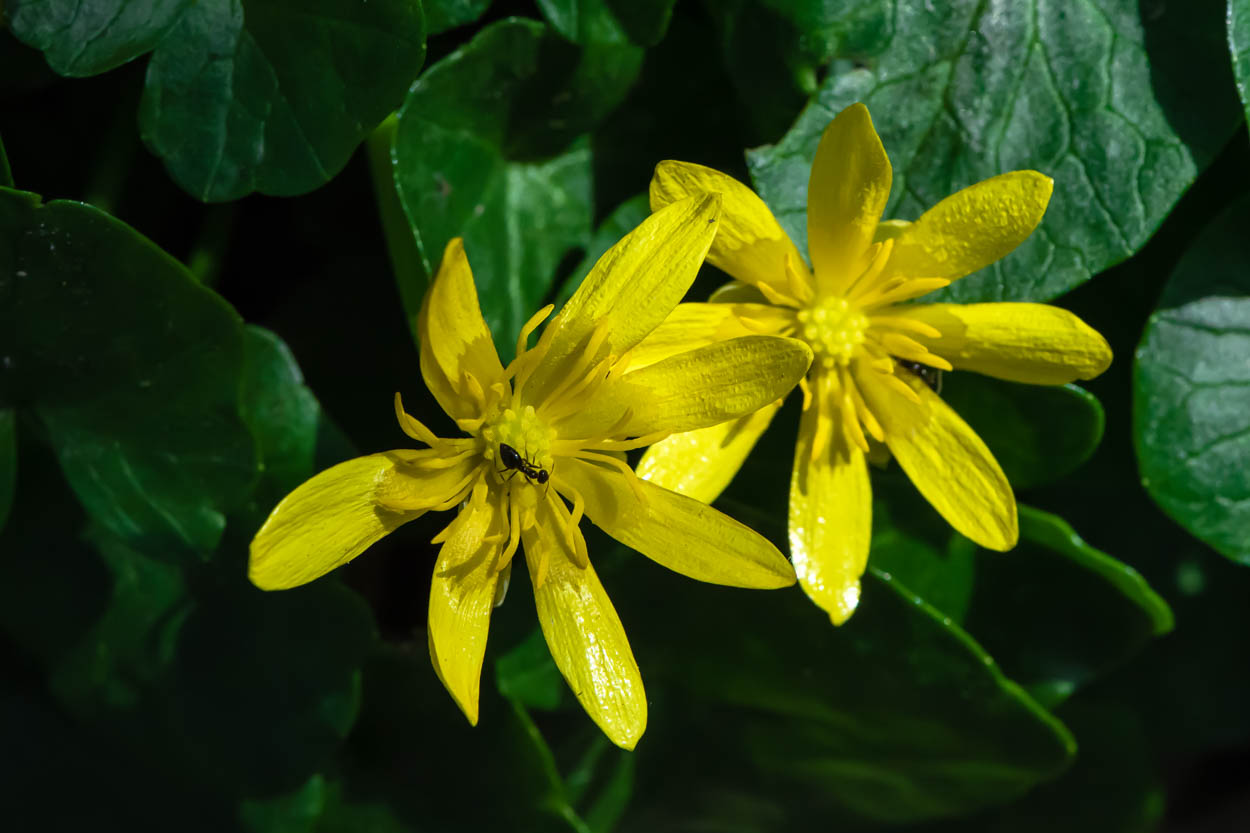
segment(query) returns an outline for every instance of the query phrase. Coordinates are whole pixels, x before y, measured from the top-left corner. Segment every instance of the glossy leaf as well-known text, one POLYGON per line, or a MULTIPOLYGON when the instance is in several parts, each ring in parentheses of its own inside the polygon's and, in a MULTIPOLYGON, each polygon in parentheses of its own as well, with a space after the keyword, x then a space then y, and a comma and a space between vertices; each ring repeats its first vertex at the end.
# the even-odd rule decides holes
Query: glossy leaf
POLYGON ((475 21, 484 14, 491 4, 491 0, 423 0, 422 5, 424 10, 427 32, 431 36, 475 21))
POLYGON ((1227 14, 1228 40, 1238 92, 1245 107, 1247 121, 1250 121, 1250 2, 1246 0, 1228 0, 1227 14))
POLYGON ((807 175, 821 131, 841 109, 859 100, 868 105, 894 169, 893 192, 885 215, 911 221, 950 193, 1006 171, 1031 168, 1055 178, 1055 191, 1043 223, 1015 253, 931 297, 963 301, 1050 299, 1139 250, 1237 124, 1224 61, 1217 58, 1220 9, 1210 3, 1191 9, 1169 4, 1144 17, 1133 0, 1098 0, 1083 4, 1022 3, 988 6, 971 0, 922 6, 895 17, 890 5, 771 0, 791 17, 834 22, 855 6, 854 22, 827 43, 831 56, 856 60, 856 68, 837 61, 810 105, 780 143, 747 154, 754 184, 799 246, 804 247, 807 175))
POLYGON ((1009 553, 980 553, 975 593, 964 625, 980 640, 1013 679, 1025 685, 1041 703, 1053 707, 1083 685, 1140 651, 1150 640, 1173 629, 1172 610, 1134 568, 1088 545, 1068 524, 1055 515, 1026 506, 1020 506, 1021 543, 1009 553))
POLYGON ((16 485, 18 461, 16 413, 12 408, 0 408, 0 530, 3 529, 13 502, 16 485))
POLYGON ((0 187, 13 187, 14 183, 8 159, 2 139, 0 139, 0 187))
POLYGON ((571 40, 581 43, 619 43, 628 40, 641 45, 653 45, 661 40, 667 29, 676 0, 538 0, 538 5, 545 17, 557 31, 571 40))
POLYGON ((206 555, 215 548, 225 525, 225 512, 246 494, 257 472, 252 438, 238 413, 239 379, 243 359, 242 326, 235 312, 219 296, 199 285, 185 268, 127 226, 92 207, 64 201, 40 205, 35 195, 0 189, 0 295, 8 299, 0 309, 0 354, 13 358, 1 373, 16 404, 32 409, 44 426, 70 484, 95 521, 125 540, 169 551, 206 555))
POLYGON ((1137 352, 1133 384, 1134 437, 1142 483, 1163 510, 1186 529, 1224 555, 1250 565, 1250 361, 1250 255, 1245 246, 1245 230, 1250 222, 1250 198, 1240 198, 1204 230, 1174 270, 1155 313, 1150 317, 1137 352))
MULTIPOLYGON (((394 151, 395 177, 400 197, 415 235, 426 275, 433 274, 451 237, 463 237, 487 322, 505 359, 523 322, 541 305, 561 260, 569 250, 588 244, 591 227, 591 156, 587 141, 576 138, 614 107, 639 71, 640 53, 635 47, 598 45, 579 50, 536 22, 511 19, 488 26, 467 45, 430 68, 413 87, 400 113, 394 151)), ((408 304, 421 297, 419 292, 403 292, 408 304)))
POLYGON ((553 660, 541 630, 534 630, 526 639, 497 659, 495 669, 497 685, 501 694, 524 708, 543 710, 552 710, 570 704, 568 687, 553 660))
POLYGON ((1058 387, 1015 384, 973 374, 974 373, 944 373, 941 395, 986 443, 1015 488, 1022 489, 1050 483, 1075 470, 1093 454, 1102 438, 1105 421, 1103 408, 1094 396, 1078 386, 1070 384, 1058 387))
POLYGON ((62 75, 92 76, 153 50, 139 112, 140 131, 151 150, 164 161, 172 177, 191 194, 204 201, 234 200, 255 190, 280 196, 308 192, 334 177, 366 134, 397 106, 422 65, 425 51, 425 25, 420 5, 406 0, 382 0, 345 4, 331 0, 164 0, 80 2, 10 0, 8 12, 15 35, 44 52, 51 66, 62 75))
POLYGON ((736 790, 775 800, 795 815, 776 820, 771 829, 788 829, 799 819, 849 813, 881 821, 904 822, 952 815, 1007 801, 1065 768, 1073 753, 1072 739, 1063 726, 999 671, 995 663, 964 631, 891 578, 873 573, 855 616, 838 629, 799 592, 754 593, 701 587, 697 606, 666 576, 652 573, 644 584, 622 593, 620 575, 612 586, 647 675, 649 692, 675 686, 686 692, 693 709, 664 716, 663 723, 681 721, 683 735, 723 738, 686 751, 687 759, 670 764, 686 772, 732 770, 736 790), (630 596, 641 606, 631 617, 630 596))

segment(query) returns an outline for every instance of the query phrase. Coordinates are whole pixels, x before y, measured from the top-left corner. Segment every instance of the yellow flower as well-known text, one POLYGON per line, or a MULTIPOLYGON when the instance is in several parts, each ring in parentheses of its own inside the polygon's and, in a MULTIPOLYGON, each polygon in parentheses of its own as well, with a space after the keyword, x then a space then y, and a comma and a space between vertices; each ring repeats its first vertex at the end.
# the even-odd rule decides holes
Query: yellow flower
MULTIPOLYGON (((1015 171, 978 183, 939 202, 915 222, 879 221, 891 188, 891 167, 865 107, 859 103, 844 110, 826 129, 813 162, 808 189, 807 230, 811 269, 759 197, 738 181, 711 169, 679 162, 661 162, 650 186, 653 210, 698 193, 721 193, 725 212, 707 259, 737 279, 705 304, 683 304, 634 354, 635 367, 674 352, 751 332, 791 336, 808 342, 816 357, 803 385, 804 407, 791 480, 789 523, 790 554, 803 589, 839 625, 855 611, 869 551, 871 524, 871 494, 866 460, 894 457, 929 503, 958 531, 990 550, 1009 550, 1018 538, 1016 505, 1010 485, 984 443, 930 386, 940 370, 969 370, 1011 381, 1055 385, 1099 375, 1112 359, 1106 340, 1075 316, 1057 307, 1032 303, 904 304, 1000 259, 1022 242, 1041 220, 1052 191, 1052 179, 1033 171, 1015 171)), ((645 479, 709 502, 728 484, 779 406, 778 402, 741 421, 669 438, 648 450, 637 470, 645 479)))
POLYGON ((442 407, 470 437, 441 439, 395 403, 401 428, 429 448, 385 452, 347 461, 311 478, 278 504, 251 544, 250 578, 259 588, 271 590, 302 585, 351 560, 384 535, 428 511, 460 509, 434 541, 442 545, 435 565, 428 619, 429 650, 438 676, 472 724, 477 721, 480 677, 491 611, 507 588, 512 556, 523 546, 542 630, 558 667, 592 719, 618 745, 632 749, 646 727, 646 701, 638 669, 619 620, 590 562, 579 523, 583 513, 606 533, 670 569, 706 582, 770 589, 794 584, 794 569, 763 536, 698 501, 637 479, 622 453, 669 435, 736 419, 783 395, 801 379, 812 357, 799 341, 757 335, 726 341, 627 372, 628 352, 671 312, 692 282, 717 228, 721 198, 706 194, 659 210, 605 254, 531 350, 527 340, 553 309, 549 305, 524 325, 514 362, 503 368, 482 315, 462 240, 451 240, 421 312, 420 361, 426 383, 442 407))

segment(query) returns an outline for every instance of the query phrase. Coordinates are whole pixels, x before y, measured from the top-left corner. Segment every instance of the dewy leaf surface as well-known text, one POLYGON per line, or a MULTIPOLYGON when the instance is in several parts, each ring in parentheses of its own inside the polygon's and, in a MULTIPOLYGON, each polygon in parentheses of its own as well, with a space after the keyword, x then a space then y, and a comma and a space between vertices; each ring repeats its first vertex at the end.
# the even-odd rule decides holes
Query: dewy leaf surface
POLYGON ((224 513, 247 493, 257 471, 253 440, 237 411, 242 360, 242 324, 234 310, 165 253, 123 223, 87 205, 60 201, 41 206, 36 195, 0 188, 0 354, 11 358, 0 372, 0 388, 19 407, 31 408, 44 426, 66 476, 88 513, 108 530, 128 542, 205 555, 215 548, 225 523, 224 513))
POLYGON ((1245 108, 1247 121, 1250 121, 1250 0, 1229 0, 1227 13, 1228 41, 1237 88, 1245 108))
POLYGON ((1250 565, 1250 359, 1250 250, 1246 246, 1246 229, 1250 227, 1250 198, 1240 198, 1201 233, 1172 273, 1157 309, 1147 324, 1135 358, 1133 412, 1134 436, 1142 484, 1164 511, 1194 535, 1224 555, 1250 565))
MULTIPOLYGON (((484 29, 470 43, 429 69, 414 86, 400 113, 394 149, 394 175, 402 204, 413 229, 427 275, 434 273, 450 238, 463 237, 484 314, 502 355, 507 359, 521 325, 540 305, 566 252, 589 242, 592 220, 591 151, 587 139, 577 137, 613 108, 635 78, 642 55, 636 47, 598 44, 579 49, 536 22, 509 18, 484 29)), ((420 293, 408 292, 404 298, 419 300, 420 293)))
POLYGON ((1077 2, 984 2, 965 0, 933 4, 880 2, 871 21, 853 0, 812 11, 804 0, 770 5, 792 7, 790 17, 833 20, 853 6, 857 23, 830 45, 836 58, 854 58, 856 69, 838 60, 810 105, 782 141, 747 154, 754 184, 799 246, 804 248, 807 175, 820 133, 836 114, 855 101, 867 103, 894 168, 893 192, 885 216, 911 220, 949 194, 999 173, 1033 168, 1055 179, 1054 196, 1041 226, 1013 254, 930 297, 957 301, 1043 300, 1055 297, 1138 250, 1233 131, 1238 119, 1222 47, 1208 36, 1221 31, 1215 4, 1139 6, 1134 0, 1081 0, 1077 2))
POLYGON ((347 3, 336 0, 50 0, 9 0, 8 11, 14 34, 26 43, 43 51, 54 70, 64 75, 95 75, 153 50, 139 111, 140 132, 151 150, 164 161, 172 177, 191 194, 204 201, 232 200, 254 191, 277 195, 298 195, 324 184, 344 166, 357 144, 397 105, 422 66, 425 52, 425 25, 420 4, 409 0, 375 0, 347 3))

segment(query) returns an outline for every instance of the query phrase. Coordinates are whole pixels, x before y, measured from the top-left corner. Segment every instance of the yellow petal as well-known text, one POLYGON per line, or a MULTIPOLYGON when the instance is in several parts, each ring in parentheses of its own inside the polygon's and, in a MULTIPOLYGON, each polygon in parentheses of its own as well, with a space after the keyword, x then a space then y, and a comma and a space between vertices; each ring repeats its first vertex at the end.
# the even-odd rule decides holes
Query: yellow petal
POLYGON ((736 281, 730 281, 713 291, 708 300, 709 303, 741 303, 764 304, 767 300, 760 290, 752 285, 736 281))
POLYGON ((705 504, 644 481, 637 481, 631 486, 622 472, 571 458, 561 459, 555 485, 565 494, 564 484, 570 485, 584 497, 586 515, 607 534, 671 570, 702 581, 733 586, 769 589, 793 585, 795 575, 788 561, 770 542, 749 528, 705 504))
POLYGON ((666 319, 629 353, 629 369, 636 370, 677 354, 732 338, 757 334, 761 332, 776 334, 792 326, 794 319, 792 311, 760 303, 686 303, 678 305, 666 319), (752 327, 744 323, 742 317, 750 318, 752 327))
POLYGON ((957 531, 986 548, 1001 551, 1012 548, 1018 540, 1018 523, 1015 499, 1010 485, 990 451, 970 427, 936 394, 916 376, 906 373, 901 377, 919 399, 917 403, 875 379, 875 370, 859 374, 860 388, 884 430, 886 442, 892 454, 923 496, 957 531))
POLYGON ((651 206, 654 210, 701 193, 721 193, 723 200, 720 226, 707 257, 709 262, 741 281, 751 285, 768 284, 781 293, 788 293, 786 270, 787 258, 791 258, 809 285, 811 278, 796 247, 760 197, 733 177, 700 165, 669 160, 658 164, 650 186, 651 206))
POLYGON ((440 506, 450 501, 453 505, 460 502, 484 469, 482 457, 476 454, 459 459, 447 460, 436 450, 422 450, 414 452, 396 452, 398 459, 394 467, 380 476, 375 486, 374 499, 380 507, 394 511, 426 510, 452 508, 440 506))
POLYGON ((420 316, 421 369, 427 384, 445 411, 455 418, 476 416, 480 404, 473 401, 465 382, 465 373, 473 375, 481 389, 485 390, 503 377, 503 369, 489 330, 482 316, 475 284, 461 238, 453 238, 447 245, 440 268, 427 293, 420 316))
POLYGON ((463 510, 474 513, 441 545, 431 584, 428 621, 428 643, 432 662, 439 678, 472 725, 476 725, 478 718, 480 674, 499 576, 496 566, 502 537, 506 537, 502 514, 493 500, 463 510))
POLYGON ((547 352, 526 387, 527 402, 539 403, 550 389, 564 379, 584 351, 595 327, 605 328, 606 339, 594 361, 608 355, 622 356, 639 342, 673 311, 692 283, 716 233, 720 211, 721 196, 713 194, 682 201, 658 210, 603 255, 539 340, 547 352))
POLYGON ((789 509, 789 534, 791 557, 800 584, 810 599, 828 614, 835 625, 843 624, 855 611, 860 597, 860 579, 866 567, 870 549, 872 505, 870 481, 863 452, 835 429, 835 438, 829 450, 812 458, 811 446, 814 441, 819 408, 829 408, 830 404, 817 401, 803 414, 792 473, 789 509))
POLYGON ((895 308, 896 313, 929 324, 940 331, 941 337, 936 339, 915 335, 930 350, 948 360, 956 369, 973 371, 1005 380, 1036 384, 1061 385, 1080 379, 1091 379, 1105 371, 1112 360, 1111 348, 1104 337, 1071 312, 1049 305, 1029 303, 985 303, 968 305, 946 304, 918 305, 895 308))
POLYGON ((613 743, 632 750, 647 727, 647 704, 641 676, 617 614, 591 565, 579 567, 569 558, 548 511, 538 524, 522 532, 526 558, 534 585, 535 604, 539 621, 553 659, 584 709, 613 743), (541 570, 545 571, 541 583, 536 580, 541 570))
POLYGON ((868 264, 865 257, 890 193, 892 169, 866 107, 857 102, 843 110, 826 129, 818 146, 809 178, 807 201, 808 246, 817 285, 831 292, 839 292, 855 280, 868 264))
POLYGON ((318 474, 295 489, 275 507, 252 541, 250 548, 249 579, 262 590, 286 589, 307 583, 348 562, 394 529, 422 514, 421 510, 398 512, 379 507, 375 500, 375 489, 404 459, 404 452, 388 452, 348 460, 318 474))
POLYGON ((620 423, 628 409, 632 415, 621 430, 622 436, 645 436, 658 433, 676 433, 704 428, 749 414, 787 394, 805 374, 811 361, 811 350, 801 341, 770 336, 748 336, 715 343, 673 356, 613 380, 600 387, 584 408, 557 423, 554 427, 561 438, 595 438, 620 423))
POLYGON ((781 405, 778 401, 742 418, 706 428, 673 435, 651 446, 638 464, 637 473, 642 479, 705 503, 712 503, 729 484, 781 405))
POLYGON ((894 239, 893 251, 881 277, 883 282, 896 277, 922 277, 955 280, 1001 259, 1027 238, 1042 219, 1053 189, 1053 180, 1039 172, 1026 170, 1006 173, 968 187, 944 199, 900 232, 894 239))

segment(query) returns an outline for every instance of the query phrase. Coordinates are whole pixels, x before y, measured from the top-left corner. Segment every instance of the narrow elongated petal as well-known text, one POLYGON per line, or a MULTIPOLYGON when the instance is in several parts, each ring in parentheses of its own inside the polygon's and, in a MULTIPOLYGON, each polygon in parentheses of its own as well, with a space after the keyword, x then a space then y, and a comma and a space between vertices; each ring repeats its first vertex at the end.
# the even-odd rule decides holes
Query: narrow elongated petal
POLYGON ((1034 170, 1006 173, 975 184, 944 199, 894 236, 893 251, 882 275, 882 281, 897 277, 960 278, 1001 259, 1027 238, 1041 221, 1053 190, 1053 180, 1034 170))
POLYGON ((439 678, 472 725, 476 725, 478 718, 480 674, 499 575, 495 563, 507 531, 504 527, 504 519, 495 502, 489 500, 464 510, 474 513, 457 527, 441 547, 434 571, 429 599, 428 640, 432 663, 439 678))
POLYGON ((920 492, 953 528, 980 545, 1000 552, 1014 547, 1018 538, 1018 521, 1014 494, 998 463, 978 436, 945 402, 917 377, 907 374, 905 381, 919 399, 919 404, 874 379, 871 372, 859 376, 860 388, 885 432, 886 442, 892 454, 920 492))
POLYGON ((567 483, 584 497, 586 515, 610 536, 675 572, 703 581, 724 585, 768 589, 793 585, 795 575, 789 563, 771 543, 751 529, 703 503, 641 480, 631 485, 622 472, 572 458, 561 460, 556 478, 557 489, 567 483))
POLYGON ((673 435, 651 446, 643 456, 637 468, 637 475, 656 485, 707 503, 713 502, 732 480, 781 405, 779 401, 762 408, 748 416, 702 429, 673 435))
POLYGON ((867 108, 857 102, 843 110, 825 130, 815 155, 808 185, 808 245, 817 284, 830 292, 840 292, 863 271, 867 264, 865 256, 890 193, 892 169, 881 142, 873 127, 867 108))
POLYGON ((423 511, 393 511, 380 507, 375 500, 376 485, 392 474, 398 462, 402 464, 404 452, 388 452, 352 459, 321 472, 295 489, 275 507, 252 541, 250 549, 249 577, 256 586, 265 590, 285 589, 305 584, 346 563, 400 525, 419 516, 423 511))
POLYGON ((620 621, 592 566, 579 567, 573 562, 552 522, 543 522, 522 532, 527 562, 532 579, 538 619, 553 659, 583 708, 613 743, 632 750, 647 727, 647 704, 641 676, 620 621), (536 578, 544 570, 541 583, 536 578))
POLYGON ((870 483, 864 455, 857 445, 837 435, 826 452, 812 458, 811 447, 815 438, 818 409, 830 407, 829 403, 815 401, 803 415, 792 473, 789 509, 789 534, 791 557, 800 584, 811 600, 828 613, 834 624, 843 624, 857 608, 861 588, 860 579, 866 567, 870 545, 872 504, 870 483))
POLYGON ((682 303, 666 319, 629 353, 629 369, 636 370, 680 353, 732 338, 760 334, 777 334, 793 326, 794 311, 761 303, 682 303), (743 322, 744 316, 752 321, 751 327, 743 322))
POLYGON ((692 431, 744 416, 784 396, 801 380, 811 361, 811 349, 798 340, 768 336, 749 336, 716 343, 673 356, 604 384, 585 408, 555 425, 560 437, 594 437, 618 424, 628 410, 632 416, 622 430, 622 435, 635 436, 692 431))
POLYGON ((471 374, 484 390, 503 377, 503 369, 490 332, 482 316, 475 284, 461 238, 454 238, 447 244, 441 265, 424 301, 420 319, 421 369, 427 384, 447 413, 455 418, 473 416, 480 404, 473 401, 465 384, 465 373, 471 374))
POLYGON ((448 461, 432 449, 414 452, 395 452, 400 458, 392 468, 379 477, 374 489, 374 501, 383 508, 400 512, 418 510, 445 509, 448 502, 459 503, 483 470, 482 457, 474 455, 448 461))
POLYGON ((942 333, 940 338, 913 336, 933 352, 947 359, 956 369, 973 371, 1005 380, 1036 384, 1057 385, 1096 377, 1107 369, 1112 359, 1111 349, 1104 337, 1071 312, 1049 305, 1029 303, 985 303, 964 305, 950 304, 917 305, 897 308, 900 314, 933 326, 942 333))
POLYGON ((732 177, 705 166, 669 160, 657 165, 650 187, 650 198, 652 210, 704 193, 720 193, 723 198, 721 223, 708 255, 708 261, 739 280, 751 285, 768 284, 777 292, 787 293, 786 263, 789 257, 809 283, 811 278, 796 247, 760 197, 748 187, 732 177))
POLYGON ((639 342, 673 311, 692 283, 717 231, 721 200, 719 193, 679 201, 654 213, 603 255, 544 333, 539 343, 545 345, 545 358, 533 374, 526 392, 527 402, 541 402, 544 394, 567 375, 571 367, 583 355, 594 328, 603 327, 605 338, 594 361, 610 354, 621 356, 639 342))

